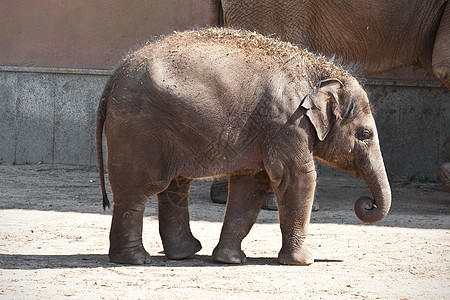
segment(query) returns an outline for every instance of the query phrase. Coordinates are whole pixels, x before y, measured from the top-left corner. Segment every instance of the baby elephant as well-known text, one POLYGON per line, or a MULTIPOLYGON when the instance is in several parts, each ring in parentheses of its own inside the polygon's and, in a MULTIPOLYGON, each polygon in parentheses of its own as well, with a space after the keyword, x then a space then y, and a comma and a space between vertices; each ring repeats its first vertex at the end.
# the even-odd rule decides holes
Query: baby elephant
POLYGON ((241 243, 252 227, 270 187, 275 191, 283 243, 277 259, 282 264, 310 265, 314 259, 305 244, 316 182, 314 157, 358 177, 361 173, 375 199, 364 197, 355 202, 356 215, 364 222, 377 222, 387 214, 391 201, 391 193, 380 150, 376 127, 366 93, 356 79, 343 69, 334 65, 322 57, 317 57, 290 44, 249 32, 229 29, 206 29, 172 34, 145 46, 128 56, 116 70, 106 86, 99 104, 96 127, 96 145, 104 207, 110 205, 105 190, 102 145, 102 132, 104 127, 107 142, 108 158, 107 164, 114 203, 110 239, 109 257, 114 263, 143 264, 150 262, 150 257, 142 245, 143 213, 149 196, 157 194, 160 233, 166 257, 170 259, 181 259, 191 256, 201 249, 201 244, 190 232, 188 202, 190 184, 193 179, 224 174, 229 175, 229 195, 220 240, 213 253, 215 261, 227 263, 242 263, 247 259, 241 249, 241 243))

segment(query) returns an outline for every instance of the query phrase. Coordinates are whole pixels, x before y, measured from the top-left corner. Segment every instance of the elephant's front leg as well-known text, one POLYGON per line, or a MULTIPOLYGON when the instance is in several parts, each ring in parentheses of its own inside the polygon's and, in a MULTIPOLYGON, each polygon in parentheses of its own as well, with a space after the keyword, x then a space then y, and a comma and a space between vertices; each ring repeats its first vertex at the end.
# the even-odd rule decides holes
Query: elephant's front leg
POLYGON ((242 263, 246 261, 246 257, 241 248, 241 242, 248 233, 255 222, 262 205, 268 193, 269 187, 269 179, 265 170, 256 174, 236 175, 231 175, 229 179, 229 190, 224 222, 221 233, 219 242, 213 252, 213 257, 216 261, 224 263, 242 263))
POLYGON ((200 243, 192 234, 189 223, 190 218, 188 205, 190 184, 192 180, 185 178, 179 177, 174 179, 166 190, 157 195, 158 201, 158 207, 159 229, 164 249, 165 254, 168 259, 181 259, 189 257, 196 253, 202 248, 200 243))
POLYGON ((308 250, 304 243, 308 232, 308 228, 312 207, 316 182, 316 170, 301 174, 295 174, 291 173, 288 179, 275 189, 278 205, 280 224, 282 235, 282 247, 279 253, 278 259, 281 264, 304 265, 308 265, 312 264, 314 260, 312 255, 308 250))

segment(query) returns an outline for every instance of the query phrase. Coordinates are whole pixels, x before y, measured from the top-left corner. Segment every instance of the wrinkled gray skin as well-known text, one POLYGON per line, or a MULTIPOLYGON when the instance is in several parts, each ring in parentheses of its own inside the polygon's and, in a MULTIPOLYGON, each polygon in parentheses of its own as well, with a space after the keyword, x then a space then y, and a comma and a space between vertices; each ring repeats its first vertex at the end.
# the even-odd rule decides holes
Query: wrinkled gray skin
POLYGON ((362 174, 374 198, 362 198, 354 205, 358 217, 365 222, 376 222, 387 214, 391 201, 391 193, 380 150, 376 127, 365 91, 354 77, 323 59, 318 58, 291 45, 247 32, 212 29, 175 34, 149 44, 129 56, 117 69, 105 88, 98 110, 96 134, 97 153, 105 207, 109 203, 105 190, 102 148, 102 132, 104 127, 107 142, 109 178, 113 194, 114 209, 111 228, 109 256, 112 262, 132 264, 150 263, 150 256, 142 246, 142 224, 145 205, 149 196, 157 194, 160 233, 166 257, 170 259, 181 259, 191 256, 201 249, 200 242, 192 235, 189 224, 188 198, 191 179, 224 174, 229 174, 230 190, 220 240, 213 253, 215 261, 227 263, 242 263, 247 259, 241 249, 241 243, 252 227, 270 187, 274 189, 277 200, 282 238, 282 246, 277 260, 283 264, 310 265, 314 259, 305 244, 316 182, 315 157, 354 175, 362 174))
POLYGON ((341 0, 337 1, 325 0, 210 0, 211 13, 210 17, 212 26, 225 26, 253 30, 265 35, 276 35, 282 39, 328 56, 335 55, 351 63, 358 63, 366 73, 377 73, 403 66, 417 65, 434 74, 450 89, 450 10, 447 0, 398 0, 394 1, 378 0, 341 0))

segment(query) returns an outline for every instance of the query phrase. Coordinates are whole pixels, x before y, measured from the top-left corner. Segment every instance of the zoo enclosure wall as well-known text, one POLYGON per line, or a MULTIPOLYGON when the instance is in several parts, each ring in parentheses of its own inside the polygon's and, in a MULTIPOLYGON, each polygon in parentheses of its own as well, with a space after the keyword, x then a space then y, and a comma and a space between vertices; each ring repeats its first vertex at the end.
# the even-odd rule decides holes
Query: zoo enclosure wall
MULTIPOLYGON (((112 69, 129 50, 155 36, 173 31, 206 26, 208 21, 208 0, 133 0, 65 1, 56 3, 49 0, 40 1, 6 0, 0 3, 0 80, 0 163, 56 163, 86 165, 95 165, 94 128, 96 110, 101 93, 112 69)), ((415 68, 407 68, 375 76, 365 82, 372 103, 376 110, 376 118, 385 163, 390 176, 419 176, 436 179, 439 164, 450 160, 450 93, 433 75, 415 68)))

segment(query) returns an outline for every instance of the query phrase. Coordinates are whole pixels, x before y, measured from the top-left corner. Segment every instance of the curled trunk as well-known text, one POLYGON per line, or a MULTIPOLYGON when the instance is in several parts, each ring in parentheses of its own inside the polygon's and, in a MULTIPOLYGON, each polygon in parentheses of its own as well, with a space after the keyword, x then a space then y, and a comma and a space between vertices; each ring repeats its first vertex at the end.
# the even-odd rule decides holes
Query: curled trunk
POLYGON ((373 198, 367 197, 362 197, 357 200, 354 207, 355 212, 358 218, 364 222, 371 223, 378 222, 386 216, 391 206, 391 191, 383 162, 381 161, 377 168, 371 168, 368 170, 361 170, 364 179, 371 192, 373 198))

